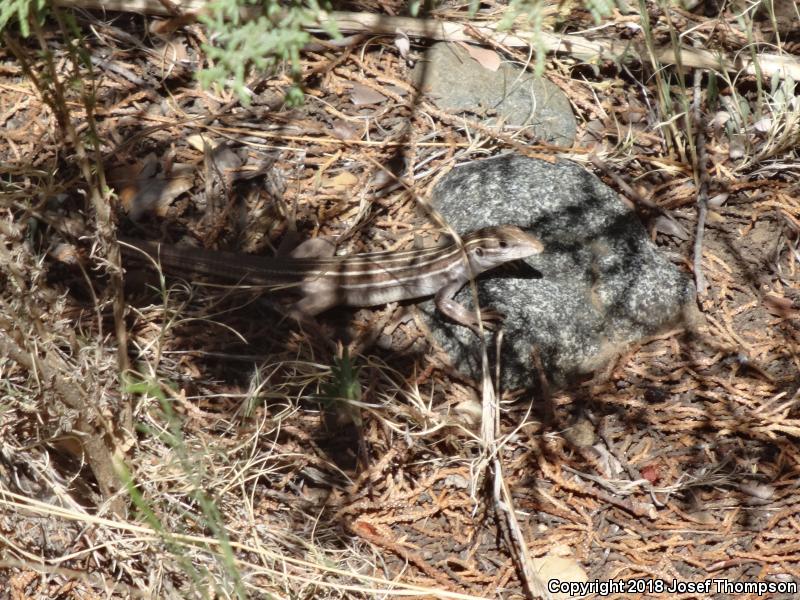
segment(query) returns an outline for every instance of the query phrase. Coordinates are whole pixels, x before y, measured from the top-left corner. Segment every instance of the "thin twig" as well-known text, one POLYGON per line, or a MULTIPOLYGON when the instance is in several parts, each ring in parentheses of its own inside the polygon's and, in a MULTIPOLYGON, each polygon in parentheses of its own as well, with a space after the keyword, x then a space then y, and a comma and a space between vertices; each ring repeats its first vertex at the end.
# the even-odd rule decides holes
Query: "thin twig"
MULTIPOLYGON (((498 399, 499 395, 492 386, 485 344, 482 344, 482 373, 483 411, 481 433, 484 459, 482 463, 492 476, 492 498, 497 512, 503 519, 510 534, 511 551, 519 567, 519 576, 530 598, 550 598, 547 588, 537 574, 527 548, 527 542, 517 519, 512 495, 504 477, 497 437, 500 431, 500 413, 498 399)), ((499 364, 502 341, 502 329, 497 336, 496 356, 499 364)), ((476 476, 476 483, 481 487, 484 476, 484 468, 476 476)))
POLYGON ((697 69, 694 73, 694 94, 692 110, 692 116, 696 132, 696 151, 692 155, 695 159, 694 164, 694 177, 698 191, 697 205, 698 209, 698 216, 695 239, 693 250, 693 263, 696 289, 698 296, 705 296, 707 286, 702 267, 702 256, 704 227, 708 209, 708 186, 706 168, 707 154, 705 150, 705 138, 700 107, 700 100, 702 96, 701 84, 703 72, 697 69))

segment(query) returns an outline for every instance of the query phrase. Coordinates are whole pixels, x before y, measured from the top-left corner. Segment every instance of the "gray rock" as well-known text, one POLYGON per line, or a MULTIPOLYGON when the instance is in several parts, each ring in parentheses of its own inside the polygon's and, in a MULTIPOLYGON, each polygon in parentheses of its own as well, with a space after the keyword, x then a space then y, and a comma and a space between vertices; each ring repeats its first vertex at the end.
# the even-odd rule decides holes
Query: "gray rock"
POLYGON ((461 45, 453 43, 436 43, 426 52, 425 59, 415 66, 413 74, 414 81, 426 93, 432 97, 439 108, 454 113, 472 113, 487 124, 494 124, 500 121, 509 125, 531 127, 537 139, 547 143, 571 147, 576 135, 576 123, 568 98, 559 88, 546 79, 538 78, 516 65, 503 63, 495 73, 480 65, 461 45))
MULTIPOLYGON (((562 160, 555 164, 513 155, 505 155, 456 167, 433 190, 433 203, 460 234, 487 225, 516 224, 532 230, 545 243, 544 253, 527 260, 529 274, 514 272, 480 281, 479 290, 480 306, 496 308, 507 316, 503 325, 506 332, 502 359, 504 388, 527 386, 537 381, 530 350, 536 346, 550 382, 561 387, 575 378, 603 367, 627 344, 694 316, 694 288, 687 276, 665 258, 652 243, 634 212, 621 201, 617 194, 584 168, 562 160)), ((451 356, 456 367, 473 376, 480 372, 480 361, 474 333, 436 316, 431 302, 423 306, 436 339, 451 356)), ((468 285, 456 296, 458 301, 472 306, 468 285)))

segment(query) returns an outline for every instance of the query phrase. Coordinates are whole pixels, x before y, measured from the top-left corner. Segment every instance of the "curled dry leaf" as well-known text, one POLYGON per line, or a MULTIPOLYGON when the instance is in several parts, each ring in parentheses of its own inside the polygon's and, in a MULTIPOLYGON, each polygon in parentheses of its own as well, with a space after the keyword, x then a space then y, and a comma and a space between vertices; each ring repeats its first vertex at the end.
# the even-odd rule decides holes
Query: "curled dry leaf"
POLYGON ((714 116, 710 123, 715 130, 719 130, 721 128, 730 120, 731 116, 727 111, 718 111, 714 116))
POLYGON ((454 473, 445 477, 444 482, 445 486, 458 489, 468 489, 470 484, 468 480, 462 475, 457 473, 454 473))
POLYGON ((694 521, 700 524, 708 526, 714 526, 718 524, 716 519, 711 512, 704 510, 697 510, 689 513, 688 512, 688 516, 694 521))
POLYGON ((709 207, 716 208, 721 207, 728 198, 729 194, 727 193, 720 193, 709 199, 707 203, 709 207))
POLYGON ((338 118, 333 123, 331 130, 331 132, 335 138, 342 140, 347 140, 358 139, 358 130, 347 122, 338 118))
POLYGON ((751 481, 739 484, 739 490, 760 501, 766 501, 771 499, 775 493, 774 487, 765 484, 761 484, 751 481))
POLYGON ((239 156, 225 144, 221 144, 215 148, 212 154, 212 158, 218 168, 224 171, 229 170, 237 169, 242 166, 243 162, 239 156))
POLYGON ((732 160, 736 160, 740 159, 744 157, 746 152, 744 145, 740 140, 735 139, 730 142, 729 148, 729 156, 732 160))
POLYGON ((471 398, 458 403, 454 408, 454 412, 457 418, 468 426, 473 427, 479 424, 482 416, 482 407, 480 402, 475 398, 471 398))
POLYGON ((400 54, 403 59, 407 59, 410 49, 410 41, 408 37, 403 31, 397 30, 396 32, 397 34, 395 38, 394 43, 400 54))
POLYGON ((565 438, 571 443, 577 447, 582 448, 587 448, 593 445, 596 440, 596 436, 595 427, 589 419, 581 418, 576 421, 572 426, 564 431, 565 438))
POLYGON ((148 28, 151 33, 156 36, 165 39, 174 34, 179 29, 194 21, 195 17, 192 13, 178 16, 174 18, 162 19, 154 19, 148 28))
POLYGON ((188 59, 188 51, 185 44, 180 40, 168 40, 157 50, 158 54, 158 63, 156 66, 161 69, 161 77, 167 76, 176 69, 183 69, 188 59))
POLYGON ((119 195, 123 205, 132 220, 136 221, 146 214, 152 212, 161 217, 166 216, 169 207, 173 200, 192 187, 192 180, 188 177, 177 177, 166 179, 157 178, 146 180, 139 180, 134 188, 128 188, 128 193, 119 195))

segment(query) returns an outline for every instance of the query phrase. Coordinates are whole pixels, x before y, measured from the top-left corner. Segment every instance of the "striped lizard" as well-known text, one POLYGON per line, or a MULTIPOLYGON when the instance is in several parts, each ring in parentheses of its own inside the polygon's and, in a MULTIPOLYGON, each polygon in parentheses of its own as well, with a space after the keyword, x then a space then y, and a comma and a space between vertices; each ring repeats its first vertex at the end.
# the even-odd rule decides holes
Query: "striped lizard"
POLYGON ((538 254, 543 250, 542 243, 531 234, 515 226, 502 225, 480 229, 463 236, 460 244, 454 241, 444 247, 388 252, 377 252, 325 258, 265 257, 169 245, 123 238, 123 255, 130 256, 143 253, 158 263, 165 271, 217 277, 248 284, 272 286, 292 286, 301 298, 290 309, 290 315, 298 320, 307 319, 336 306, 368 307, 399 301, 434 296, 437 308, 454 321, 478 331, 478 323, 475 314, 454 300, 455 293, 471 279, 504 263, 538 254))

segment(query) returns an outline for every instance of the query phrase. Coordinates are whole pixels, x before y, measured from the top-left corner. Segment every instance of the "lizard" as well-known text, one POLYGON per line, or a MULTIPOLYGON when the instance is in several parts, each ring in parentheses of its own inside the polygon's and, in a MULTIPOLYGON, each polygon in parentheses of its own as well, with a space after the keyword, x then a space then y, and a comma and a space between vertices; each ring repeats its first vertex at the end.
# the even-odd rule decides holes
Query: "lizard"
POLYGON ((323 258, 266 257, 170 245, 121 237, 123 256, 143 254, 155 261, 166 271, 216 277, 248 284, 295 287, 300 297, 291 307, 289 314, 300 322, 336 306, 367 307, 432 296, 439 311, 457 323, 478 331, 478 322, 474 312, 455 301, 454 296, 469 280, 504 263, 533 256, 543 251, 543 244, 532 234, 512 225, 502 225, 480 229, 464 235, 460 242, 453 241, 442 247, 389 252, 385 251, 323 258))

